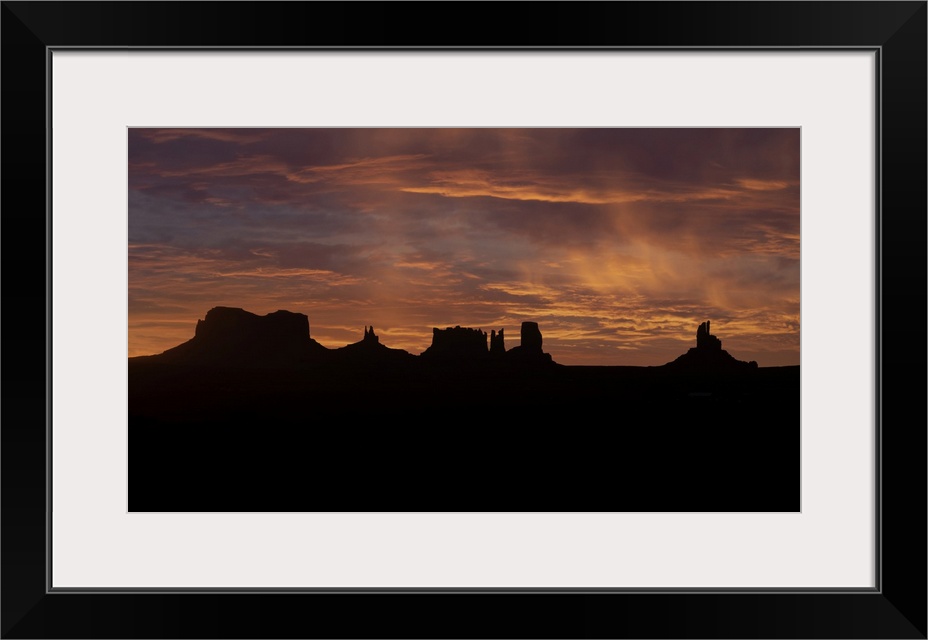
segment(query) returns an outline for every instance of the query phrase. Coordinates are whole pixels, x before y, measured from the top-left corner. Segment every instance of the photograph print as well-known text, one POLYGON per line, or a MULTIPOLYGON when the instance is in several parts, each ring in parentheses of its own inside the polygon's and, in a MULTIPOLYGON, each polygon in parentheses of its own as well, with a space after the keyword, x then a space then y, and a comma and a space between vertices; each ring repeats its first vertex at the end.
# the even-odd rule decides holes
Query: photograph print
POLYGON ((796 128, 128 128, 128 361, 129 511, 136 512, 792 512, 800 510, 800 130, 796 128))

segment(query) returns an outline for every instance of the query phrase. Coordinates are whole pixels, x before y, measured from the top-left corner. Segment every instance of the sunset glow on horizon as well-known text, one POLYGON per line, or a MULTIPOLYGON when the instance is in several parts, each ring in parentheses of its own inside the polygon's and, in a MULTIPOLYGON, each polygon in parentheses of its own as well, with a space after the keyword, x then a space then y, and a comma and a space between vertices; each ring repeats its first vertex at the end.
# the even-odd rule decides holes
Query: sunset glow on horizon
POLYGON ((128 130, 129 356, 156 354, 192 338, 197 321, 215 306, 239 307, 260 315, 282 309, 308 315, 311 338, 333 349, 362 340, 364 327, 373 325, 382 344, 420 355, 431 343, 432 329, 456 326, 505 331, 507 349, 517 345, 522 321, 537 321, 552 359, 565 365, 662 365, 694 347, 697 325, 709 319, 725 350, 739 360, 756 360, 761 367, 799 364, 800 312, 800 129, 574 128, 514 129, 474 128, 371 128, 165 129, 133 128, 128 130))

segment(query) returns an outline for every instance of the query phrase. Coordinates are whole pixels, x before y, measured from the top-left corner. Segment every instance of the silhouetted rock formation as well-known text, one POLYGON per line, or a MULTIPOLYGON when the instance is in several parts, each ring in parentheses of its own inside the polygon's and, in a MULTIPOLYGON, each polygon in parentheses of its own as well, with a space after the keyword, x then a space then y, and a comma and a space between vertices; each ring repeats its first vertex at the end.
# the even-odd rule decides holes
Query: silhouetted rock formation
POLYGON ((494 357, 499 357, 505 354, 504 334, 504 330, 501 328, 498 334, 493 330, 491 331, 490 338, 490 354, 494 357))
POLYGON ((721 350, 721 340, 715 336, 710 334, 710 321, 706 321, 700 325, 697 331, 697 349, 717 350, 721 350))
MULTIPOLYGON (((433 332, 435 348, 466 355, 445 360, 388 349, 389 334, 366 326, 359 341, 339 349, 313 348, 306 316, 280 312, 261 317, 236 309, 211 309, 191 340, 163 355, 128 359, 128 454, 132 480, 128 500, 129 511, 200 512, 426 512, 437 509, 461 512, 799 511, 800 488, 800 366, 739 371, 751 363, 738 363, 709 339, 709 322, 699 332, 698 347, 667 367, 561 366, 549 360, 537 323, 523 324, 521 345, 492 358, 482 330, 456 328, 433 332), (367 479, 362 490, 332 490, 333 481, 347 472, 367 479), (435 492, 415 491, 425 477, 439 480, 441 501, 435 502, 435 492), (622 425, 604 437, 601 416, 622 425), (540 434, 539 424, 560 427, 555 438, 540 434), (316 349, 305 365, 292 357, 316 349), (533 478, 533 491, 522 490, 526 478, 533 478), (616 486, 635 486, 635 491, 615 491, 616 486), (265 366, 277 358, 284 364, 265 366), (715 367, 722 373, 702 373, 715 367)), ((502 330, 492 336, 495 351, 503 347, 502 330)))
POLYGON ((402 349, 389 348, 380 343, 380 339, 374 332, 374 328, 365 326, 363 340, 332 351, 332 360, 337 363, 350 363, 354 365, 367 363, 376 364, 409 362, 415 359, 413 355, 402 349))
POLYGON ((276 365, 309 361, 328 350, 310 337, 308 317, 303 314, 280 310, 261 317, 239 308, 216 307, 208 311, 204 320, 198 320, 193 339, 153 357, 161 361, 211 364, 276 365))
POLYGON ((479 329, 456 327, 443 329, 433 328, 433 335, 432 344, 420 356, 427 358, 450 359, 467 359, 471 360, 488 357, 487 333, 479 329))
POLYGON ((711 371, 715 372, 732 371, 748 371, 755 370, 759 367, 755 361, 746 362, 737 360, 726 351, 721 349, 721 340, 715 336, 710 334, 710 322, 706 321, 699 325, 697 332, 697 346, 693 348, 673 361, 662 366, 664 367, 682 371, 711 371))
POLYGON ((543 338, 537 322, 530 322, 526 321, 521 324, 521 347, 526 350, 542 351, 543 338))
POLYGON ((503 330, 492 331, 488 348, 488 335, 483 330, 458 326, 442 329, 434 328, 432 344, 418 357, 404 350, 389 348, 381 343, 372 326, 364 326, 362 341, 331 350, 312 339, 309 334, 309 323, 307 315, 280 310, 261 317, 240 308, 216 307, 207 311, 206 318, 197 322, 193 338, 158 355, 134 357, 129 360, 137 364, 160 363, 264 368, 306 364, 319 365, 349 364, 352 368, 366 363, 395 365, 417 361, 471 363, 492 361, 536 364, 553 363, 551 356, 542 351, 542 335, 536 322, 523 322, 521 328, 521 345, 506 351, 503 330))
POLYGON ((520 346, 515 347, 506 352, 507 359, 511 361, 537 363, 542 363, 553 362, 550 354, 544 353, 542 349, 543 340, 538 324, 534 322, 527 321, 522 323, 521 328, 521 342, 520 346))

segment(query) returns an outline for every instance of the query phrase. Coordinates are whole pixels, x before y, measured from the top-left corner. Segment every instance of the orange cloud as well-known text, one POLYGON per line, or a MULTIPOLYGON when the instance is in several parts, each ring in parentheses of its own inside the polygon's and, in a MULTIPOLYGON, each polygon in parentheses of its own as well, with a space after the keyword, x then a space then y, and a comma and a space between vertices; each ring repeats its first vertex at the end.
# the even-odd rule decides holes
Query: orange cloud
POLYGON ((418 186, 404 186, 400 190, 409 193, 435 194, 455 198, 478 197, 490 197, 510 200, 594 204, 605 204, 637 201, 645 198, 644 194, 614 190, 601 190, 558 184, 549 178, 524 172, 508 172, 504 179, 496 178, 492 173, 478 170, 469 169, 465 170, 437 172, 429 175, 429 184, 418 186))
POLYGON ((358 283, 361 279, 354 277, 346 276, 327 270, 290 268, 259 267, 254 269, 233 271, 221 271, 216 273, 217 276, 225 278, 298 278, 311 281, 323 282, 331 286, 338 286, 358 283))
POLYGON ((270 132, 252 129, 193 128, 175 128, 173 129, 138 129, 140 135, 158 144, 174 141, 185 138, 196 138, 226 142, 245 143, 257 142, 269 138, 270 132))
POLYGON ((308 166, 295 171, 289 171, 285 174, 287 179, 293 182, 306 184, 318 182, 324 180, 333 180, 340 183, 347 184, 394 182, 398 179, 395 173, 420 168, 427 165, 422 161, 427 158, 427 154, 413 154, 363 158, 345 163, 330 165, 308 166))
POLYGON ((761 180, 757 179, 743 178, 736 181, 743 187, 750 190, 763 191, 780 190, 788 188, 791 184, 790 182, 779 180, 761 180))

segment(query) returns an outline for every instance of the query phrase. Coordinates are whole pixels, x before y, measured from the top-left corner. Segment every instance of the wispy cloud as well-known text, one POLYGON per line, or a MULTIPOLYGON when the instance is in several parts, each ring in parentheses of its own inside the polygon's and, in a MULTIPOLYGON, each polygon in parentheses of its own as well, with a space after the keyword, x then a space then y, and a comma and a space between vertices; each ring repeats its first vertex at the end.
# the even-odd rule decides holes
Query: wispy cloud
POLYGON ((160 129, 136 129, 138 135, 158 144, 175 141, 186 138, 191 138, 243 144, 252 143, 267 139, 270 134, 266 131, 247 129, 199 128, 164 128, 160 129))

